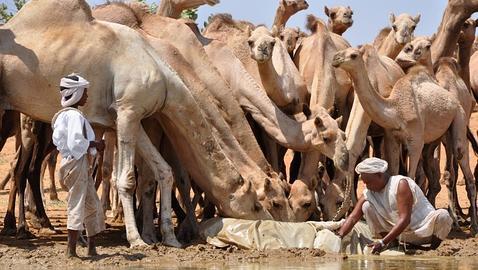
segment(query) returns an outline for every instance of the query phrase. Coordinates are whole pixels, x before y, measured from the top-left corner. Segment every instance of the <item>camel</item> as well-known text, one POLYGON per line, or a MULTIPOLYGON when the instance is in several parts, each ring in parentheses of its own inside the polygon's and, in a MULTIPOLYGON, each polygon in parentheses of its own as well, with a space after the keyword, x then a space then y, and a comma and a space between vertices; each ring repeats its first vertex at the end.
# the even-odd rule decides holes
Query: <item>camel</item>
POLYGON ((328 18, 327 28, 334 33, 338 35, 342 35, 345 31, 353 25, 353 18, 352 20, 353 12, 349 5, 348 7, 340 6, 328 8, 327 6, 324 6, 324 11, 328 18))
MULTIPOLYGON (((409 176, 414 178, 417 166, 425 143, 432 143, 439 139, 446 133, 452 149, 458 160, 466 179, 468 195, 471 204, 472 230, 476 232, 477 227, 476 218, 476 190, 473 177, 469 167, 468 146, 466 135, 466 116, 458 100, 449 92, 438 85, 429 69, 416 60, 424 55, 431 59, 430 47, 431 43, 428 39, 428 44, 418 50, 413 49, 409 50, 408 44, 395 60, 406 70, 406 75, 395 84, 389 98, 383 98, 373 89, 367 76, 366 69, 359 50, 352 48, 338 52, 334 57, 333 66, 340 66, 348 71, 354 81, 356 94, 367 114, 378 124, 383 127, 389 136, 386 140, 387 154, 389 158, 391 175, 395 174, 398 167, 396 152, 399 141, 405 143, 409 153, 409 176), (432 121, 437 118, 440 121, 432 121)), ((418 42, 426 42, 422 40, 418 42)))
POLYGON ((296 48, 299 43, 299 39, 304 37, 303 33, 301 32, 299 28, 290 28, 286 27, 286 28, 280 30, 280 34, 279 37, 284 46, 285 46, 292 60, 293 58, 294 52, 296 48))
POLYGON ((187 152, 189 157, 200 162, 201 166, 192 169, 197 179, 203 180, 202 186, 207 187, 222 215, 253 219, 270 218, 270 214, 262 208, 248 178, 244 179, 220 147, 199 107, 181 78, 164 62, 158 54, 136 31, 124 26, 94 20, 88 4, 83 0, 41 1, 29 1, 17 15, 0 29, 1 41, 0 54, 3 70, 14 70, 13 74, 2 72, 2 89, 8 89, 2 96, 2 107, 22 112, 44 122, 49 122, 55 112, 59 110, 59 94, 56 86, 59 79, 70 71, 79 72, 93 83, 89 89, 90 100, 83 112, 97 129, 106 128, 116 129, 118 141, 118 188, 124 211, 126 222, 127 238, 132 247, 145 244, 138 234, 133 215, 132 194, 134 187, 134 158, 136 150, 152 170, 159 183, 162 194, 161 199, 161 228, 163 235, 163 243, 167 245, 180 246, 173 232, 170 212, 172 177, 171 170, 150 141, 140 123, 142 118, 153 114, 165 126, 168 136, 180 141, 173 142, 187 152), (137 59, 141 59, 134 71, 124 66, 121 59, 127 59, 129 65, 137 59), (189 130, 195 130, 195 136, 190 136, 189 130), (57 61, 63 57, 69 61, 57 61), (231 194, 227 199, 222 194, 231 194), (35 89, 34 93, 24 89, 35 89))
POLYGON ((470 18, 465 21, 465 22, 462 28, 458 41, 458 52, 457 57, 460 69, 459 68, 459 73, 468 88, 472 90, 470 79, 470 60, 472 53, 472 49, 475 38, 476 27, 478 26, 478 20, 474 20, 470 18))
POLYGON ((308 103, 308 90, 303 80, 298 76, 294 76, 291 80, 288 76, 295 73, 289 71, 287 67, 292 65, 295 68, 292 61, 286 53, 287 51, 276 36, 277 28, 274 28, 272 34, 265 26, 259 26, 251 32, 247 42, 250 48, 251 57, 256 61, 262 84, 268 95, 275 104, 285 112, 289 114, 297 113, 302 111, 303 105, 308 103))
POLYGON ((220 0, 168 0, 166 1, 161 1, 157 10, 157 14, 161 14, 163 16, 169 17, 177 19, 179 18, 183 10, 192 9, 198 8, 198 7, 206 4, 212 6, 216 5, 216 4, 220 3, 220 0))
POLYGON ((276 11, 276 12, 273 25, 274 26, 278 29, 284 29, 286 24, 290 17, 299 12, 308 8, 310 6, 309 5, 306 0, 279 0, 279 5, 276 11))
POLYGON ((393 59, 395 59, 405 45, 413 39, 414 31, 416 27, 420 20, 420 13, 414 17, 410 15, 403 13, 396 17, 392 12, 389 17, 389 20, 392 27, 382 29, 379 34, 376 38, 373 44, 377 49, 379 54, 387 56, 393 59))
POLYGON ((442 19, 435 38, 432 45, 432 62, 435 63, 439 58, 448 56, 452 57, 454 53, 459 36, 464 23, 474 12, 478 11, 478 0, 449 0, 446 8, 442 17, 442 19))

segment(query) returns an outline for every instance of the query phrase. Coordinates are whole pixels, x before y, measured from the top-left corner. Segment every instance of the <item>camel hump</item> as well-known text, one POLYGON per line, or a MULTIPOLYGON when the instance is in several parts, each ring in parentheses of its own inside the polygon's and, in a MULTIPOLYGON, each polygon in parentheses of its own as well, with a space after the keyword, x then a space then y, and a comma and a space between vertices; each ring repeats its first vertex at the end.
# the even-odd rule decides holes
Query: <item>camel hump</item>
POLYGON ((62 26, 66 24, 77 23, 86 23, 94 20, 90 7, 85 0, 31 0, 25 4, 21 10, 5 25, 20 32, 23 29, 28 30, 32 30, 32 28, 41 27, 49 27, 57 25, 62 26))

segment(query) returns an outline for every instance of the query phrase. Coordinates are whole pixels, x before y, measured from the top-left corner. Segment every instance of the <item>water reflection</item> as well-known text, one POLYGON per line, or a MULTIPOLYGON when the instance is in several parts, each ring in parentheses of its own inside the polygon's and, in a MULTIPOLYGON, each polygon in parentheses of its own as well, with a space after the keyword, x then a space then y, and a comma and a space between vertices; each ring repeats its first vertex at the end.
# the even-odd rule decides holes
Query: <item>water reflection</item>
POLYGON ((463 258, 457 259, 453 258, 433 257, 386 257, 375 256, 371 257, 352 257, 346 260, 334 262, 312 261, 293 262, 283 261, 275 261, 256 263, 236 263, 232 264, 224 263, 210 263, 205 265, 172 267, 162 266, 155 266, 154 269, 179 269, 183 270, 210 269, 245 270, 264 270, 287 269, 293 269, 304 270, 308 269, 327 270, 359 270, 363 269, 372 270, 379 269, 402 270, 412 269, 433 270, 465 270, 478 269, 478 261, 468 258, 463 258))

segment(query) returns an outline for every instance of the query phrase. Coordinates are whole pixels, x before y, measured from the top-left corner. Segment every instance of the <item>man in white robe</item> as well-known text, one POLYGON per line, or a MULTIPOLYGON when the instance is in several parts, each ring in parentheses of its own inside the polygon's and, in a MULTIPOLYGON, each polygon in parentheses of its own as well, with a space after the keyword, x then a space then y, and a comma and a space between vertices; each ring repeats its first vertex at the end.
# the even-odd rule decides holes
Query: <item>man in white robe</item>
POLYGON ((352 213, 347 218, 337 233, 341 238, 349 233, 355 224, 364 216, 374 236, 382 239, 370 245, 374 254, 378 254, 385 249, 391 242, 396 240, 417 245, 430 244, 432 249, 437 248, 451 230, 452 220, 447 211, 443 209, 435 210, 416 183, 408 177, 399 175, 395 176, 390 176, 386 173, 388 166, 387 162, 378 158, 368 158, 357 165, 356 170, 360 175, 366 186, 352 213))
POLYGON ((95 244, 95 236, 105 229, 105 220, 101 204, 96 191, 90 168, 90 157, 95 155, 97 150, 102 152, 104 148, 104 142, 100 141, 95 141, 95 135, 91 126, 78 107, 86 104, 87 98, 87 88, 90 83, 83 78, 75 74, 71 74, 61 79, 60 86, 60 91, 62 98, 61 103, 64 108, 57 113, 52 120, 53 132, 53 141, 62 156, 61 166, 59 170, 59 178, 62 185, 68 188, 67 226, 68 232, 68 238, 67 257, 77 257, 76 248, 77 240, 80 232, 86 229, 88 240, 88 255, 91 256, 97 255, 95 244))

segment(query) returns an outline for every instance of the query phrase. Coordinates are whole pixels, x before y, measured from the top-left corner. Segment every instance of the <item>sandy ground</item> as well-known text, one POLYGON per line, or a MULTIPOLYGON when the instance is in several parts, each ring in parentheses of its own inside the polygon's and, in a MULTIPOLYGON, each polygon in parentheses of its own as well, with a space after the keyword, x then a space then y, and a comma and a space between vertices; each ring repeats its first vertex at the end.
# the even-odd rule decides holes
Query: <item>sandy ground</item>
MULTIPOLYGON (((98 242, 100 256, 93 258, 86 258, 86 249, 80 247, 78 251, 81 259, 64 260, 64 252, 66 248, 66 223, 65 210, 66 192, 60 191, 59 196, 61 201, 50 201, 46 193, 46 206, 49 217, 58 234, 50 236, 39 235, 35 229, 30 230, 38 237, 30 240, 19 240, 14 237, 0 236, 0 267, 32 267, 49 269, 63 267, 88 268, 95 267, 151 267, 160 265, 167 268, 185 267, 222 266, 231 264, 266 261, 282 260, 292 265, 309 261, 339 261, 343 259, 339 256, 329 256, 318 250, 300 249, 268 251, 246 251, 235 248, 219 249, 201 243, 182 249, 169 248, 160 245, 144 248, 129 249, 122 224, 115 224, 109 223, 109 229, 99 237, 98 242)), ((478 239, 470 237, 466 228, 465 233, 452 233, 446 241, 435 251, 419 252, 418 256, 478 256, 478 239)), ((7 174, 14 155, 14 140, 9 140, 0 156, 0 178, 7 174)), ((8 184, 6 190, 0 191, 0 228, 3 228, 3 219, 7 207, 9 186, 8 184)), ((448 205, 448 193, 444 185, 437 199, 437 207, 442 208, 448 205)), ((469 205, 464 186, 458 186, 458 194, 461 206, 467 208, 469 205)), ((478 130, 478 113, 473 113, 471 124, 472 130, 478 130)), ((474 155, 470 154, 472 171, 477 161, 474 155)), ((45 186, 47 193, 49 184, 45 180, 45 186)))

